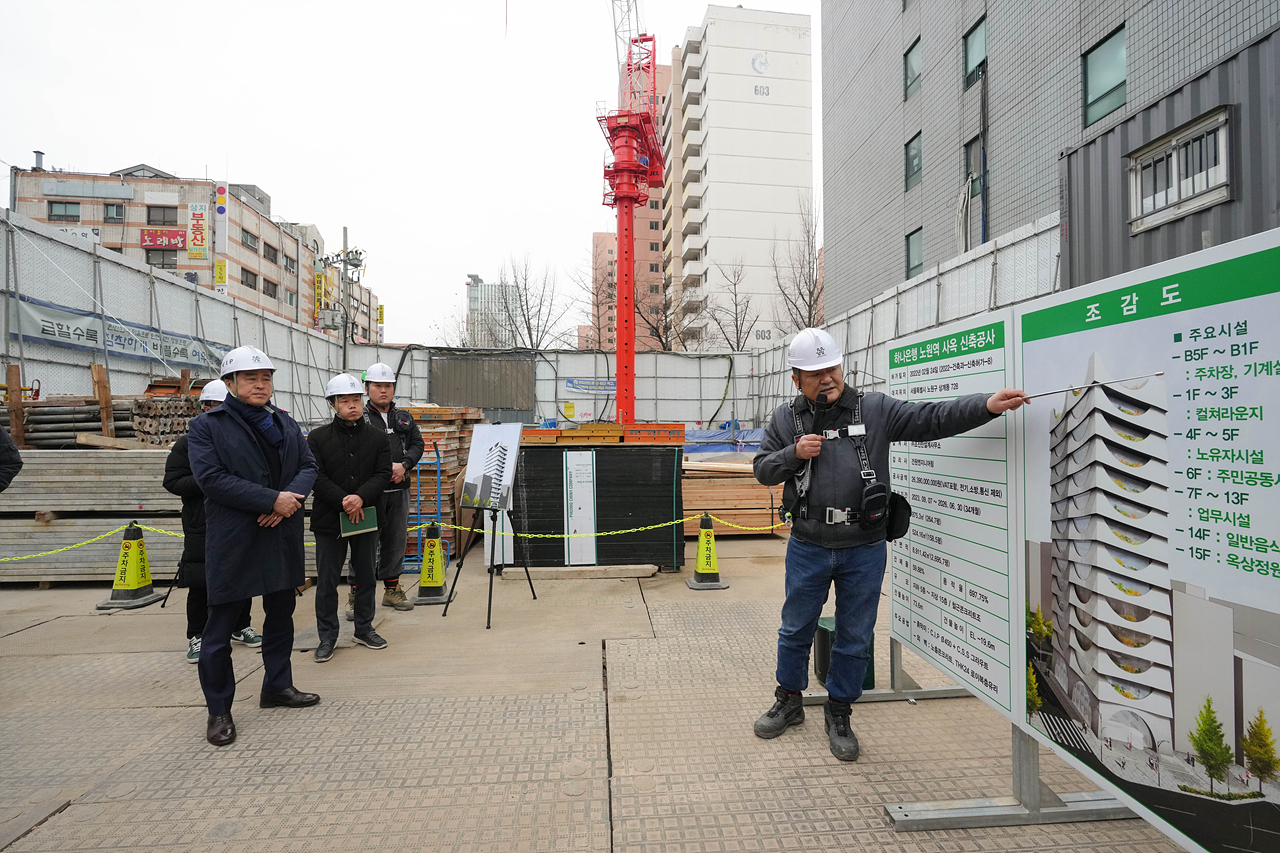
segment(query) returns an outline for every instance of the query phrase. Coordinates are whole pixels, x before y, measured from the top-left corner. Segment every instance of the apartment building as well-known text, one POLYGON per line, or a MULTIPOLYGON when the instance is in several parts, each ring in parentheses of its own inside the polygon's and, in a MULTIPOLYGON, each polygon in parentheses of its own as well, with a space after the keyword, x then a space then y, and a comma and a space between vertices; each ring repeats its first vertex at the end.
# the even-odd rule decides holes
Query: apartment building
POLYGON ((685 348, 763 348, 775 345, 790 331, 779 302, 772 260, 775 253, 786 254, 786 243, 800 237, 802 206, 812 204, 812 113, 811 30, 809 16, 709 5, 701 26, 689 28, 682 44, 672 51, 671 82, 662 111, 661 130, 666 172, 662 209, 663 268, 670 281, 685 348), (727 340, 722 321, 734 310, 754 320, 736 342, 727 340))
MULTIPOLYGON (((326 263, 324 239, 315 225, 291 222, 272 214, 272 197, 255 185, 182 178, 144 164, 104 174, 45 169, 42 152, 36 152, 36 164, 30 169, 11 168, 10 208, 21 214, 223 294, 264 313, 320 329, 320 310, 337 305, 341 289, 337 269, 326 263), (220 237, 225 235, 225 251, 219 253, 220 237), (218 214, 219 199, 226 213, 218 214)), ((349 282, 353 332, 357 340, 378 341, 378 298, 367 287, 349 282)))

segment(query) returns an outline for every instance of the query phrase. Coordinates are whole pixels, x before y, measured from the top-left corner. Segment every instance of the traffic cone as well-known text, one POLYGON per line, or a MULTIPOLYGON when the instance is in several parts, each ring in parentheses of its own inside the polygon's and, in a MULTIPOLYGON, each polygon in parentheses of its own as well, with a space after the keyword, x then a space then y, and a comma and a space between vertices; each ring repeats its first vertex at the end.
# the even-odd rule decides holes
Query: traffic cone
POLYGON ((689 588, 697 590, 712 590, 727 589, 730 585, 720 580, 711 517, 706 512, 701 518, 694 577, 685 579, 689 588))
POLYGON ((95 605, 98 610, 142 608, 164 598, 162 594, 154 590, 142 530, 132 521, 125 531, 110 599, 95 605))
POLYGON ((423 542, 423 551, 418 592, 413 602, 415 606, 424 605, 446 604, 451 600, 446 586, 445 557, 442 547, 440 525, 433 523, 427 526, 423 542))

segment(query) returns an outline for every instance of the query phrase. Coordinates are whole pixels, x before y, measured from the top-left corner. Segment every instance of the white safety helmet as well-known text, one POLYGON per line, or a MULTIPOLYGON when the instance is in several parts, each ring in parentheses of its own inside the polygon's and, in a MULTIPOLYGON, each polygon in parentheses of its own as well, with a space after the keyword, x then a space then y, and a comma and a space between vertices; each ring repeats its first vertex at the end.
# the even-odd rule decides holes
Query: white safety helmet
POLYGON ((326 399, 331 402, 336 396, 354 394, 363 395, 363 388, 357 379, 349 374, 342 373, 333 377, 327 384, 325 393, 326 399))
POLYGON ((274 366, 267 355, 256 347, 248 346, 242 346, 231 350, 222 360, 220 374, 220 378, 225 380, 230 376, 240 371, 261 370, 265 369, 275 371, 274 366))
POLYGON ((199 400, 202 402, 215 402, 220 403, 224 401, 228 393, 227 385, 220 379, 214 379, 205 384, 200 393, 199 400))
POLYGON ((396 378, 395 373, 389 365, 380 362, 372 365, 365 371, 363 379, 365 383, 377 382, 396 383, 396 378))
POLYGON ((832 336, 824 330, 816 328, 806 328, 799 331, 789 346, 788 361, 790 367, 810 371, 822 370, 841 364, 843 356, 840 347, 832 336))

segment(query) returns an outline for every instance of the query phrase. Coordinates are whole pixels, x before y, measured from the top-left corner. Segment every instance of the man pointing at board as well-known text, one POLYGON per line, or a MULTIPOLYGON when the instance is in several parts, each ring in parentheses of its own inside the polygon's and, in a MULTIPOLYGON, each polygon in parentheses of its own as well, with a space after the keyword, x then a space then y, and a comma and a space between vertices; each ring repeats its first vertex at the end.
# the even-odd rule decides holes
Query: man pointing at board
POLYGON ((889 446, 891 442, 936 440, 971 430, 1024 403, 1022 391, 1005 388, 991 395, 974 394, 948 401, 911 403, 873 392, 863 393, 845 386, 840 346, 827 332, 812 327, 800 331, 790 345, 789 363, 799 396, 774 410, 753 463, 757 480, 766 485, 785 483, 782 516, 793 525, 786 555, 785 597, 779 630, 775 703, 753 726, 756 736, 773 739, 804 720, 802 691, 807 687, 809 655, 819 618, 833 582, 836 590, 836 629, 827 681, 829 698, 823 711, 831 752, 840 761, 855 761, 860 753, 858 741, 850 726, 851 704, 861 696, 886 566, 887 539, 902 536, 910 519, 908 505, 889 490, 889 446))

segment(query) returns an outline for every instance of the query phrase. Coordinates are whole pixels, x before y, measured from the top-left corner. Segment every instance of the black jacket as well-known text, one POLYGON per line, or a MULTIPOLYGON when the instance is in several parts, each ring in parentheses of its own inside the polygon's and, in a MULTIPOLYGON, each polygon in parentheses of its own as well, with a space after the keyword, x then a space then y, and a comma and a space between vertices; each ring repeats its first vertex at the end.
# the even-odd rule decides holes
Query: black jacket
MULTIPOLYGON (((24 465, 22 460, 19 449, 6 429, 0 426, 0 491, 5 491, 24 465)), ((419 445, 422 439, 419 435, 419 445)))
MULTIPOLYGON (((927 441, 952 436, 986 424, 995 417, 986 409, 987 394, 974 394, 947 401, 929 402, 907 402, 876 392, 863 394, 862 421, 866 428, 866 449, 878 482, 892 488, 889 469, 889 443, 900 441, 927 441)), ((829 525, 825 523, 825 507, 858 510, 861 506, 863 482, 855 445, 849 437, 824 441, 820 454, 812 460, 808 518, 800 518, 798 509, 791 535, 816 546, 839 548, 869 544, 886 538, 883 525, 867 531, 857 523, 829 525)), ((809 400, 801 394, 791 402, 778 407, 772 415, 753 463, 756 479, 765 486, 785 483, 783 505, 790 508, 796 501, 795 478, 802 473, 806 462, 797 458, 795 419, 798 414, 805 435, 813 431, 815 413, 809 400)), ((857 392, 847 385, 823 428, 838 429, 851 424, 857 392)))
POLYGON ((166 490, 182 498, 182 519, 184 538, 179 586, 205 586, 205 571, 206 514, 203 495, 191 469, 188 454, 188 436, 184 434, 177 439, 166 461, 163 483, 166 490))
POLYGON ((397 409, 393 401, 385 415, 378 411, 371 402, 366 402, 364 419, 377 429, 386 431, 391 446, 391 463, 402 463, 406 470, 406 479, 398 483, 391 483, 385 491, 399 491, 408 487, 408 477, 421 458, 424 452, 424 440, 418 426, 410 413, 402 409, 397 409))
POLYGON ((377 506, 391 478, 391 449, 387 436, 362 418, 353 424, 335 415, 333 422, 311 431, 307 440, 319 469, 314 488, 314 500, 311 517, 311 530, 318 535, 338 537, 341 533, 339 518, 343 499, 350 494, 360 495, 364 507, 377 506))

